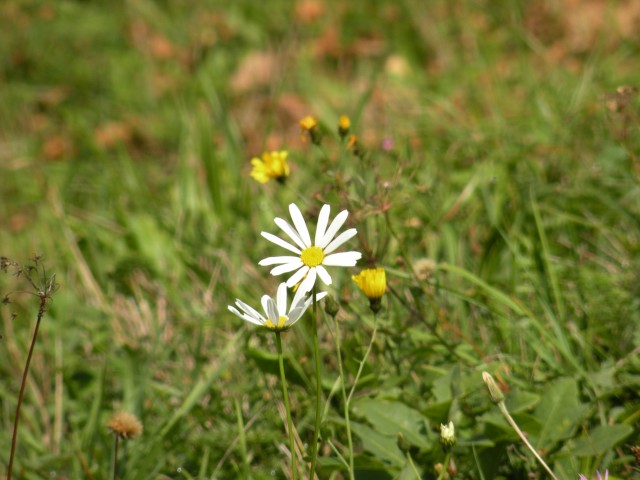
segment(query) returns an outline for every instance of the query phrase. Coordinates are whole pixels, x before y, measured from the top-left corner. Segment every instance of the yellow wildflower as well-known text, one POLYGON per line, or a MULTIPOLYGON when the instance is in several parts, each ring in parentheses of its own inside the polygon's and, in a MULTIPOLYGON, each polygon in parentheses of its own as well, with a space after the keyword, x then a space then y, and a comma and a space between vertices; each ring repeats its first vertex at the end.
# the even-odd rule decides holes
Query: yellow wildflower
POLYGON ((352 276, 352 278, 357 285, 370 301, 370 307, 375 314, 381 309, 381 299, 386 290, 386 273, 384 269, 379 267, 377 268, 363 270, 357 275, 352 276))
POLYGON ((354 134, 352 134, 348 136, 347 143, 347 149, 351 150, 353 154, 357 156, 358 157, 362 158, 363 154, 363 152, 359 144, 358 137, 354 134))
POLYGON ((275 179, 280 182, 284 182, 287 176, 289 176, 290 170, 286 160, 288 153, 287 151, 272 151, 263 153, 262 159, 254 158, 251 161, 253 168, 250 176, 260 183, 266 183, 271 179, 275 179))
POLYGON ((317 120, 315 117, 308 115, 301 119, 299 123, 302 130, 304 140, 304 134, 307 132, 312 143, 316 145, 320 145, 321 141, 321 136, 320 131, 317 120))
POLYGON ((349 132, 351 124, 349 117, 345 115, 343 115, 339 118, 338 125, 338 132, 341 138, 344 138, 349 132))
POLYGON ((299 123, 300 123, 301 128, 306 131, 309 131, 317 127, 318 123, 316 118, 312 116, 308 115, 301 119, 299 123))

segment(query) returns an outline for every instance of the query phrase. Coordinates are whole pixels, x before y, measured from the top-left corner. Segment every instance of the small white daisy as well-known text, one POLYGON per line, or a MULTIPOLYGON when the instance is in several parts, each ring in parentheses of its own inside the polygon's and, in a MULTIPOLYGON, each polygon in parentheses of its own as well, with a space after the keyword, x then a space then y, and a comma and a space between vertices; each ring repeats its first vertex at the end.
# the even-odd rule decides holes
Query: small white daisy
MULTIPOLYGON (((299 320, 312 302, 312 295, 306 297, 304 293, 299 288, 295 295, 288 313, 287 312, 287 287, 285 283, 281 283, 278 288, 277 292, 276 301, 267 295, 262 296, 261 302, 263 309, 266 314, 266 318, 253 308, 237 298, 235 303, 239 309, 229 304, 228 309, 237 316, 251 323, 277 332, 287 330, 299 320)), ((316 295, 316 302, 324 297, 328 294, 325 292, 316 295)))
POLYGON ((346 221, 349 213, 345 210, 339 213, 329 226, 330 205, 324 205, 320 211, 315 236, 315 240, 312 244, 308 228, 298 207, 294 204, 289 204, 289 210, 293 223, 293 227, 286 221, 280 218, 275 218, 275 222, 293 242, 293 244, 267 232, 260 233, 264 238, 296 254, 296 256, 285 256, 269 257, 260 261, 259 265, 263 266, 278 265, 269 272, 274 276, 295 271, 287 281, 286 286, 291 287, 301 282, 299 289, 305 292, 311 291, 318 276, 325 285, 330 285, 333 281, 324 266, 340 266, 349 267, 354 266, 363 254, 355 251, 332 253, 341 245, 356 235, 357 231, 353 228, 347 230, 335 237, 338 231, 346 221))

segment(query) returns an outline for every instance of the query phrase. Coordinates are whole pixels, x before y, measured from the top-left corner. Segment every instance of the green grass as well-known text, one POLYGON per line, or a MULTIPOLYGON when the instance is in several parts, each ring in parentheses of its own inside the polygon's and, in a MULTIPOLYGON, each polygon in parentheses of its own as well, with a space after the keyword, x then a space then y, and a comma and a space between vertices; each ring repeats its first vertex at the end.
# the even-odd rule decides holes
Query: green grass
MULTIPOLYGON (((349 209, 351 222, 361 234, 348 245, 365 253, 358 267, 384 266, 389 286, 374 343, 350 407, 357 478, 415 478, 407 452, 424 478, 436 478, 433 467, 446 457, 438 442, 440 423, 454 421, 458 441, 452 451, 460 478, 544 478, 544 474, 491 403, 480 374, 489 370, 503 387, 511 414, 562 480, 608 468, 614 478, 640 478, 630 447, 638 445, 640 370, 640 225, 639 100, 636 93, 613 95, 619 85, 640 85, 639 36, 618 22, 637 14, 620 2, 599 2, 602 25, 585 8, 545 2, 432 1, 363 2, 143 1, 98 2, 10 0, 0 7, 0 254, 23 262, 38 252, 60 285, 42 322, 22 410, 14 478, 109 478, 113 441, 105 424, 116 409, 134 412, 144 424, 143 436, 122 444, 120 478, 289 478, 288 441, 277 405, 281 400, 274 336, 245 324, 226 309, 238 297, 258 307, 261 294, 274 294, 278 281, 256 262, 277 250, 258 234, 275 231, 274 216, 286 217, 289 202, 314 215, 323 203, 349 209), (292 172, 286 184, 259 185, 249 177, 249 159, 271 149, 288 149, 292 172), (365 155, 360 159, 342 148, 334 132, 340 115, 348 113, 365 155), (316 115, 325 131, 323 149, 301 141, 298 120, 308 114, 316 115), (416 275, 423 258, 436 262, 428 278, 416 275), (403 432, 409 451, 397 447, 396 433, 403 432), (381 148, 384 139, 394 141, 390 152, 381 148), (614 112, 611 101, 630 102, 614 112)), ((0 475, 7 467, 18 389, 38 306, 36 297, 14 293, 0 313, 0 475)), ((320 448, 320 478, 349 478, 336 452, 346 455, 347 439, 331 318, 321 318, 319 326, 325 406, 320 448)), ((294 425, 303 442, 312 440, 315 410, 311 325, 307 314, 283 339, 294 425)), ((335 273, 331 293, 342 305, 338 318, 348 392, 374 328, 367 302, 344 269, 335 273)), ((26 289, 19 279, 2 274, 0 293, 26 289)))

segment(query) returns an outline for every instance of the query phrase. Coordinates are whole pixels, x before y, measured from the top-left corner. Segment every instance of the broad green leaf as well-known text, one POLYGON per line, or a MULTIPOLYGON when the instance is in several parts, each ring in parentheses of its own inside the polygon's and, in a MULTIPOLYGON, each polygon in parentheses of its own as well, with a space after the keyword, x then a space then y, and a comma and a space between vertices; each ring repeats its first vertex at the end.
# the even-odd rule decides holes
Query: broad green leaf
POLYGON ((572 378, 561 378, 551 383, 541 396, 541 403, 535 408, 534 416, 538 418, 542 426, 539 435, 531 435, 531 442, 538 450, 542 448, 549 450, 558 442, 570 437, 587 413, 588 407, 579 401, 577 382, 572 378))
POLYGON ((610 425, 598 426, 591 431, 588 436, 579 438, 576 442, 574 447, 571 453, 576 456, 592 456, 601 455, 613 448, 619 443, 626 438, 633 432, 633 428, 628 425, 615 424, 617 425, 610 425))
POLYGON ((413 445, 425 448, 429 446, 427 439, 424 432, 424 418, 420 413, 401 402, 375 399, 363 398, 354 403, 352 407, 354 414, 365 419, 374 427, 377 432, 395 438, 398 433, 402 432, 408 442, 413 445))
POLYGON ((506 396, 505 403, 509 411, 512 415, 518 413, 532 409, 535 406, 540 402, 540 395, 531 392, 515 389, 506 396))
POLYGON ((395 435, 394 437, 384 435, 366 425, 355 422, 351 422, 351 430, 361 439, 364 449, 372 454, 379 459, 385 461, 398 468, 404 466, 405 460, 404 456, 397 446, 395 435))
POLYGON ((452 400, 447 400, 447 401, 436 403, 429 403, 425 415, 427 417, 434 422, 443 422, 447 417, 452 405, 452 400))

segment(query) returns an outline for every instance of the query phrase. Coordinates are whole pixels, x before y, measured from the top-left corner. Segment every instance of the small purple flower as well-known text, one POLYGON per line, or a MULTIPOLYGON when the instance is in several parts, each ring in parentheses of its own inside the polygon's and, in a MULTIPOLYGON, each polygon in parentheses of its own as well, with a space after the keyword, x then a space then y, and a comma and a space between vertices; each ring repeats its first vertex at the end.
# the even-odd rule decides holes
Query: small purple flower
POLYGON ((389 151, 393 149, 394 145, 393 139, 389 137, 387 137, 383 139, 382 145, 382 149, 385 151, 389 151))

